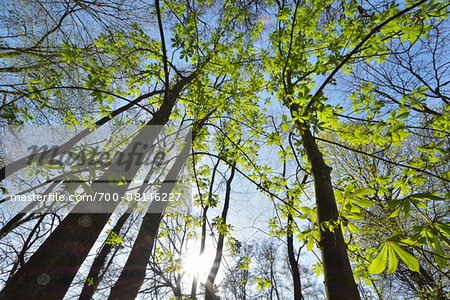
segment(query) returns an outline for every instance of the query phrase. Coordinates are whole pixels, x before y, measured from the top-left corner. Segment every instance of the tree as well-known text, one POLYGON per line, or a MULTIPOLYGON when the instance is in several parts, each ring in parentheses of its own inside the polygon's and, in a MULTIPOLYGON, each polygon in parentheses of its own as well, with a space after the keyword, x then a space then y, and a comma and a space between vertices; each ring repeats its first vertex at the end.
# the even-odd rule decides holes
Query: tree
MULTIPOLYGON (((289 270, 290 265, 285 244, 269 239, 266 240, 245 242, 232 255, 232 264, 228 270, 225 282, 223 285, 224 295, 227 299, 285 299, 294 297, 295 293, 291 285, 292 277, 289 270)), ((323 287, 316 282, 316 277, 307 266, 301 265, 299 266, 302 276, 302 294, 305 299, 325 299, 323 287)))
MULTIPOLYGON (((333 128, 336 121, 333 117, 333 107, 325 105, 324 89, 333 82, 334 75, 342 68, 346 73, 357 59, 356 55, 369 59, 376 56, 389 54, 383 43, 393 35, 398 35, 398 28, 403 27, 406 33, 401 37, 401 41, 415 38, 425 27, 411 21, 409 14, 420 15, 424 14, 428 17, 427 7, 423 1, 410 4, 402 10, 387 6, 385 10, 374 16, 369 20, 362 16, 355 1, 344 5, 346 10, 354 11, 353 13, 346 11, 342 14, 334 17, 340 21, 340 27, 336 27, 333 22, 321 25, 325 27, 320 34, 314 30, 321 14, 316 14, 314 3, 309 6, 299 2, 290 7, 286 7, 278 1, 279 9, 278 19, 280 23, 278 31, 273 36, 273 49, 276 54, 272 57, 267 53, 267 65, 277 83, 273 91, 281 102, 290 110, 292 121, 298 131, 311 167, 311 172, 314 179, 320 237, 319 245, 322 251, 327 296, 331 299, 360 299, 353 276, 340 226, 339 214, 334 196, 330 174, 331 170, 325 162, 324 158, 315 141, 311 128, 333 128), (313 79, 312 74, 323 75, 327 74, 324 81, 315 92, 311 92, 313 79), (316 63, 310 62, 308 50, 315 54, 316 63), (352 45, 351 50, 345 52, 345 42, 352 45), (281 69, 275 70, 274 65, 282 65, 281 69), (353 34, 355 28, 359 28, 358 34, 353 34), (372 47, 366 47, 367 43, 372 43, 372 47), (354 28, 348 32, 346 28, 354 28), (362 26, 369 28, 364 31, 362 26)), ((442 6, 434 14, 439 15, 442 6)))
MULTIPOLYGON (((40 298, 44 293, 53 297, 62 297, 79 268, 82 262, 108 220, 109 214, 82 216, 93 221, 86 230, 79 220, 79 216, 69 214, 59 225, 57 229, 45 241, 24 267, 20 269, 6 285, 2 292, 2 296, 6 297, 13 294, 26 293, 29 298, 35 297, 40 298), (51 278, 50 284, 46 284, 44 289, 39 289, 39 282, 29 279, 37 269, 45 275, 51 278), (63 253, 71 253, 71 255, 54 256, 49 249, 63 253), (67 231, 73 234, 71 242, 72 243, 67 242, 67 231), (75 250, 71 243, 80 245, 79 249, 75 250), (45 264, 45 269, 37 267, 41 263, 45 264), (65 269, 63 274, 60 269, 65 269)), ((201 68, 212 59, 220 58, 220 52, 226 50, 225 43, 218 42, 226 33, 223 29, 236 20, 232 19, 216 30, 217 35, 208 42, 212 48, 205 56, 202 52, 194 50, 198 45, 185 45, 182 39, 186 38, 193 28, 188 29, 179 27, 174 39, 175 46, 184 47, 192 47, 183 49, 181 57, 190 58, 198 62, 198 69, 185 76, 178 71, 174 66, 170 65, 177 74, 174 78, 169 78, 169 63, 165 46, 165 41, 158 2, 156 8, 161 38, 161 48, 156 50, 154 44, 147 42, 149 49, 141 50, 142 41, 137 40, 146 36, 138 29, 133 27, 134 33, 131 48, 136 46, 138 50, 124 49, 126 54, 137 51, 141 54, 146 52, 159 63, 159 71, 163 73, 164 96, 158 109, 153 112, 151 120, 145 125, 163 125, 167 123, 175 105, 183 89, 197 77, 205 76, 203 80, 209 80, 205 73, 209 70, 201 68), (173 84, 168 81, 172 79, 179 80, 173 84), (161 50, 162 54, 158 54, 157 50, 161 50)), ((105 94, 111 96, 116 94, 106 91, 110 86, 110 74, 102 72, 99 74, 89 73, 86 88, 94 91, 90 94, 102 104, 105 94)), ((95 45, 100 48, 104 47, 111 53, 116 55, 115 51, 123 51, 118 49, 123 43, 124 33, 114 34, 113 39, 106 39, 102 35, 95 41, 95 45)), ((125 155, 131 155, 134 145, 140 144, 145 145, 144 139, 152 141, 156 136, 151 132, 143 130, 139 133, 124 152, 125 155)), ((149 233, 153 239, 159 225, 161 213, 154 215, 146 215, 149 219, 152 229, 149 233)), ((67 61, 79 63, 80 59, 77 55, 80 49, 66 46, 69 52, 67 61)), ((112 173, 119 170, 117 160, 114 166, 97 180, 103 181, 108 179, 112 173)), ((112 187, 114 192, 120 195, 124 195, 125 187, 112 187)), ((132 177, 136 174, 138 165, 134 165, 127 175, 132 177)), ((133 94, 144 81, 142 79, 138 86, 132 86, 132 90, 125 92, 133 94)), ((86 63, 91 64, 90 71, 96 71, 95 61, 90 60, 86 63)), ((119 291, 122 283, 128 281, 119 279, 116 285, 119 291)), ((93 184, 93 191, 100 189, 100 185, 93 184)), ((146 252, 146 256, 151 252, 152 242, 146 252)), ((223 16, 226 20, 230 17, 226 11, 223 16)), ((208 108, 207 103, 203 102, 199 106, 208 108)), ((149 75, 158 78, 159 74, 151 73, 149 75)), ((136 286, 138 289, 142 281, 138 280, 136 286)), ((127 60, 121 57, 119 64, 127 60)), ((194 116, 202 112, 193 112, 194 116)), ((145 271, 145 265, 139 264, 145 271)), ((127 56, 129 61, 134 56, 127 56)), ((113 288, 112 296, 117 291, 113 288)), ((193 17, 190 22, 197 21, 193 17)), ((35 78, 36 83, 41 81, 35 78)), ((130 292, 136 294, 137 290, 130 292)), ((146 221, 143 225, 148 226, 146 221)), ((194 87, 193 92, 197 92, 194 87)), ((74 117, 69 119, 74 121, 74 117)), ((207 119, 203 118, 203 122, 207 119)))
MULTIPOLYGON (((368 157, 343 148, 335 150, 329 155, 335 159, 340 157, 337 167, 343 176, 340 181, 336 183, 340 196, 338 197, 343 215, 360 214, 360 220, 356 219, 350 224, 348 219, 347 227, 351 234, 351 255, 359 265, 357 269, 360 277, 372 282, 376 289, 384 290, 383 285, 389 289, 383 293, 395 294, 398 289, 405 289, 414 296, 418 296, 422 299, 426 299, 432 295, 438 299, 446 299, 445 294, 448 279, 445 274, 447 264, 441 244, 436 237, 429 237, 434 241, 428 245, 419 243, 411 243, 411 239, 417 239, 417 231, 428 226, 421 213, 425 213, 431 219, 438 224, 442 222, 445 217, 447 209, 440 206, 439 202, 424 198, 402 198, 402 186, 396 182, 408 183, 409 179, 399 167, 391 163, 395 158, 405 157, 405 153, 416 155, 413 143, 404 141, 401 148, 385 150, 382 156, 386 161, 368 157), (377 274, 383 272, 378 280, 364 271, 368 267, 367 254, 376 250, 383 243, 391 245, 389 252, 389 269, 384 273, 385 265, 380 264, 377 271, 372 263, 368 270, 377 274), (411 209, 397 209, 396 204, 406 200, 410 201, 411 209), (400 261, 410 268, 405 267, 394 263, 398 259, 390 257, 399 254, 400 261), (352 189, 366 192, 359 194, 351 194, 352 189), (365 243, 364 249, 360 245, 365 243), (387 279, 390 283, 386 284, 387 279)), ((428 195, 422 186, 411 186, 413 195, 428 195)), ((371 145, 360 149, 371 149, 371 145)))
MULTIPOLYGON (((377 68, 374 64, 360 63, 355 69, 354 79, 365 89, 355 95, 363 101, 352 100, 353 105, 360 105, 360 110, 368 113, 368 119, 343 115, 349 122, 339 134, 341 142, 329 136, 325 136, 322 140, 338 147, 330 155, 335 161, 340 160, 336 166, 343 175, 337 184, 348 194, 354 184, 361 189, 366 202, 357 203, 366 206, 362 228, 358 225, 359 231, 352 234, 366 242, 377 241, 372 245, 376 248, 381 244, 397 243, 406 249, 416 267, 416 272, 401 266, 395 273, 395 249, 391 253, 388 246, 390 268, 387 275, 383 273, 382 281, 375 284, 385 286, 391 291, 395 288, 385 283, 386 278, 399 280, 406 292, 424 299, 432 295, 437 298, 445 299, 447 276, 441 270, 447 266, 445 252, 447 237, 440 232, 433 229, 437 226, 446 228, 447 209, 442 201, 448 192, 447 165, 445 161, 446 129, 439 127, 440 118, 448 113, 445 101, 445 94, 441 97, 434 93, 446 87, 440 84, 447 72, 437 54, 447 51, 442 42, 448 37, 442 34, 446 29, 444 22, 433 23, 427 36, 418 37, 416 41, 407 47, 400 43, 393 43, 390 57, 385 58, 386 62, 377 68), (367 141, 363 142, 354 138, 355 131, 359 132, 359 128, 364 128, 371 132, 367 141), (420 84, 425 84, 432 92, 420 95, 415 90, 421 89, 420 84), (364 157, 364 153, 370 153, 370 148, 379 148, 375 155, 364 157), (387 138, 379 138, 371 133, 379 131, 387 138), (397 74, 402 80, 393 80, 392 74, 397 74), (409 239, 413 240, 417 243, 404 243, 409 239), (396 118, 393 110, 399 111, 396 118), (438 99, 441 103, 431 100, 438 99)), ((358 252, 358 256, 362 256, 356 242, 352 251, 358 252)), ((353 213, 357 208, 350 204, 345 204, 351 206, 353 213)), ((385 270, 380 263, 379 273, 385 270)), ((387 253, 378 258, 387 258, 387 253)))

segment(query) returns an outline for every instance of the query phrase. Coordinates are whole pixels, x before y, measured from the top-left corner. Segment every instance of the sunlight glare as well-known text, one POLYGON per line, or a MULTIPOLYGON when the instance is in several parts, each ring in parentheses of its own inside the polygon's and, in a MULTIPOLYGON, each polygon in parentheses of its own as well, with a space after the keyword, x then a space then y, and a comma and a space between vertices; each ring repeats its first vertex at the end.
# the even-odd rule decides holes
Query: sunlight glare
POLYGON ((210 252, 208 252, 201 255, 202 256, 196 255, 190 255, 186 257, 183 264, 183 268, 187 275, 191 277, 195 276, 198 272, 198 276, 201 277, 207 276, 212 265, 214 260, 214 254, 210 252))

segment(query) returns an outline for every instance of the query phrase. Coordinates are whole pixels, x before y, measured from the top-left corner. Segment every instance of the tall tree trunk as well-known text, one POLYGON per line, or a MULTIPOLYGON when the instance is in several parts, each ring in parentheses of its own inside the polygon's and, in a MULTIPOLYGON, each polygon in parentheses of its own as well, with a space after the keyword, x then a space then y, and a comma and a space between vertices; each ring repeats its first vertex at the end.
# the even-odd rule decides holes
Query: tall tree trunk
MULTIPOLYGON (((203 209, 202 220, 201 241, 200 249, 199 254, 200 258, 203 255, 205 247, 206 236, 207 212, 209 208, 209 205, 206 205, 203 209)), ((197 297, 197 291, 198 279, 199 273, 197 272, 194 276, 192 283, 191 290, 191 294, 190 298, 192 299, 196 299, 197 297)))
MULTIPOLYGON (((214 282, 218 272, 220 265, 222 257, 223 248, 225 233, 221 232, 219 235, 218 243, 217 245, 215 258, 212 266, 208 275, 207 280, 205 286, 205 300, 214 300, 218 299, 214 292, 214 282)), ((229 178, 226 184, 226 190, 224 202, 224 206, 222 211, 222 215, 221 217, 223 225, 226 225, 226 219, 229 206, 231 190, 231 185, 235 172, 235 165, 233 165, 231 169, 231 173, 229 178)))
POLYGON ((342 233, 339 225, 332 230, 322 228, 322 223, 332 221, 337 222, 338 218, 338 212, 331 181, 331 168, 327 166, 319 149, 308 127, 299 125, 301 134, 302 141, 312 168, 312 172, 314 179, 316 203, 317 207, 318 225, 320 232, 320 240, 319 245, 321 249, 323 262, 325 286, 328 300, 338 300, 342 299, 351 300, 359 300, 360 296, 354 279, 342 233))
POLYGON ((144 218, 137 237, 130 254, 120 276, 112 288, 108 299, 135 299, 145 277, 145 273, 159 227, 162 213, 147 213, 144 218))
MULTIPOLYGON (((27 262, 7 283, 0 293, 0 299, 25 299, 29 300, 54 299, 62 299, 67 291, 72 281, 93 245, 110 217, 111 213, 89 213, 83 214, 70 212, 27 262)), ((146 126, 133 140, 123 153, 133 161, 126 175, 116 160, 100 179, 92 184, 93 191, 104 193, 116 193, 123 197, 128 185, 109 185, 107 190, 104 183, 109 181, 110 174, 119 174, 124 175, 128 178, 134 177, 139 169, 138 159, 135 155, 135 144, 148 145, 140 148, 142 154, 144 149, 148 150, 160 132, 146 126)), ((182 78, 166 95, 160 108, 146 125, 164 125, 168 121, 175 103, 184 87, 196 77, 195 71, 190 76, 182 78)), ((110 211, 118 204, 114 201, 100 204, 103 206, 110 205, 110 211)), ((80 204, 73 209, 80 209, 80 204)))
MULTIPOLYGON (((95 258, 91 267, 84 285, 80 295, 79 300, 88 300, 92 299, 92 297, 100 282, 100 273, 104 266, 108 255, 111 251, 114 246, 115 245, 106 243, 102 246, 101 250, 95 258)), ((131 210, 127 210, 119 219, 115 225, 111 232, 118 234, 121 230, 124 224, 131 214, 131 210)))
MULTIPOLYGON (((102 249, 95 259, 91 267, 88 277, 88 279, 85 283, 79 299, 80 300, 87 300, 91 299, 101 279, 99 276, 99 273, 105 264, 107 255, 108 255, 113 247, 113 245, 104 243, 102 249)), ((112 231, 118 234, 126 221, 132 213, 133 209, 131 206, 119 219, 112 231)), ((144 194, 148 183, 154 173, 153 165, 149 171, 141 186, 136 194, 140 195, 144 194)))
MULTIPOLYGON (((208 197, 208 201, 205 206, 202 197, 201 199, 203 208, 202 221, 201 238, 199 255, 200 257, 204 254, 206 240, 207 218, 207 212, 209 208, 212 198, 213 188, 215 180, 215 176, 220 162, 219 158, 213 168, 211 180, 209 188, 208 197)), ((191 294, 190 299, 196 299, 198 280, 198 275, 199 277, 198 271, 194 276, 191 288, 191 294)), ((201 198, 201 193, 199 193, 199 194, 201 198)))
POLYGON ((297 258, 296 260, 293 243, 293 232, 292 228, 294 220, 290 210, 288 214, 287 235, 287 242, 288 258, 291 270, 292 277, 294 289, 294 300, 300 300, 304 299, 302 293, 301 281, 297 258))
MULTIPOLYGON (((150 206, 144 218, 137 237, 126 263, 118 279, 112 289, 108 299, 112 300, 119 299, 134 299, 136 296, 145 278, 146 268, 150 258, 160 224, 163 212, 167 203, 161 201, 157 202, 153 201, 150 206)), ((184 157, 187 157, 190 150, 190 144, 187 144, 177 158, 167 176, 168 179, 176 178, 184 164, 184 157)), ((195 125, 192 134, 192 140, 195 140, 197 130, 201 128, 209 117, 215 110, 214 109, 195 125)), ((172 180, 167 183, 163 183, 158 193, 165 193, 169 195, 176 183, 172 180)))

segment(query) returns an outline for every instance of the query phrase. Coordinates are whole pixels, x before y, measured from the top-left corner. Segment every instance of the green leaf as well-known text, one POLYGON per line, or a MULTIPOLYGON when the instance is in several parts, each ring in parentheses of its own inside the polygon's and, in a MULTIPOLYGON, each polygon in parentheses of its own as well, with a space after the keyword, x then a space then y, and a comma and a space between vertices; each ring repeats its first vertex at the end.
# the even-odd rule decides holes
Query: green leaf
POLYGON ((384 244, 380 252, 377 256, 372 262, 368 269, 369 273, 372 274, 377 274, 382 273, 386 266, 387 254, 387 246, 388 245, 384 244))
POLYGON ((355 233, 359 233, 359 229, 351 223, 349 222, 347 225, 347 226, 351 232, 355 233))
POLYGON ((391 246, 395 252, 396 252, 399 257, 408 268, 409 269, 416 272, 419 272, 420 265, 418 260, 415 257, 404 250, 398 245, 397 244, 392 242, 391 246))
POLYGON ((406 111, 397 116, 397 119, 403 119, 408 117, 409 115, 409 111, 406 111))
POLYGON ((386 203, 390 206, 388 207, 396 207, 404 200, 400 199, 398 200, 391 200, 386 203))
POLYGON ((404 205, 399 205, 394 211, 388 218, 392 218, 398 216, 398 215, 400 212, 403 206, 404 205))
POLYGON ((414 240, 408 239, 402 239, 400 240, 401 244, 404 244, 410 246, 415 246, 420 245, 422 244, 418 243, 419 242, 414 240))
POLYGON ((412 203, 418 207, 418 208, 427 209, 428 209, 427 205, 421 201, 420 200, 410 199, 412 203))
POLYGON ((397 268, 398 264, 398 262, 394 249, 390 246, 389 245, 388 250, 389 250, 388 273, 389 274, 393 273, 397 268))
POLYGON ((368 188, 359 188, 355 190, 351 193, 352 195, 352 196, 356 197, 363 196, 368 194, 369 190, 368 188))
POLYGON ((447 263, 447 260, 444 258, 440 256, 436 255, 434 255, 435 260, 437 265, 438 265, 438 267, 442 268, 446 267, 447 263))
POLYGON ((352 183, 350 183, 345 187, 344 192, 344 197, 348 197, 351 193, 351 192, 354 188, 354 187, 352 183))
POLYGON ((313 237, 309 237, 309 238, 306 245, 308 251, 311 251, 314 245, 314 241, 313 237))
POLYGON ((361 206, 362 207, 369 207, 373 205, 375 203, 370 200, 366 199, 353 199, 352 201, 357 204, 361 206))
POLYGON ((446 224, 440 223, 436 223, 435 225, 443 235, 448 236, 450 236, 450 226, 446 224))
POLYGON ((297 237, 299 240, 303 240, 303 239, 311 234, 312 230, 313 229, 310 229, 303 231, 297 235, 297 237))
POLYGON ((440 254, 438 255, 434 255, 435 260, 438 266, 438 267, 443 268, 446 266, 447 262, 447 260, 443 257, 440 255, 444 255, 442 248, 438 240, 436 238, 436 241, 433 245, 437 254, 440 254))
POLYGON ((444 200, 446 199, 435 195, 431 193, 416 193, 408 196, 408 197, 424 199, 435 200, 444 200))

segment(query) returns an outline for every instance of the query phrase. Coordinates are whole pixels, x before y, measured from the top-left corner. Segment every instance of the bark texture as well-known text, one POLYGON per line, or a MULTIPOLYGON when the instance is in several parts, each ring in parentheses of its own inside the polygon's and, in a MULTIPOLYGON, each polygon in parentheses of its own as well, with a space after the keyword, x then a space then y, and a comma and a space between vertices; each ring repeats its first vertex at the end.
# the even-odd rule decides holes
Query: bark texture
POLYGON ((304 147, 312 167, 312 172, 314 179, 315 191, 317 210, 317 215, 320 231, 320 240, 319 244, 321 249, 323 262, 325 286, 328 300, 357 300, 361 299, 353 275, 347 253, 347 249, 343 237, 340 226, 335 227, 333 231, 328 229, 324 230, 321 225, 325 222, 333 221, 337 222, 338 216, 338 212, 331 181, 331 168, 327 166, 311 132, 305 125, 301 129, 301 135, 304 147))

